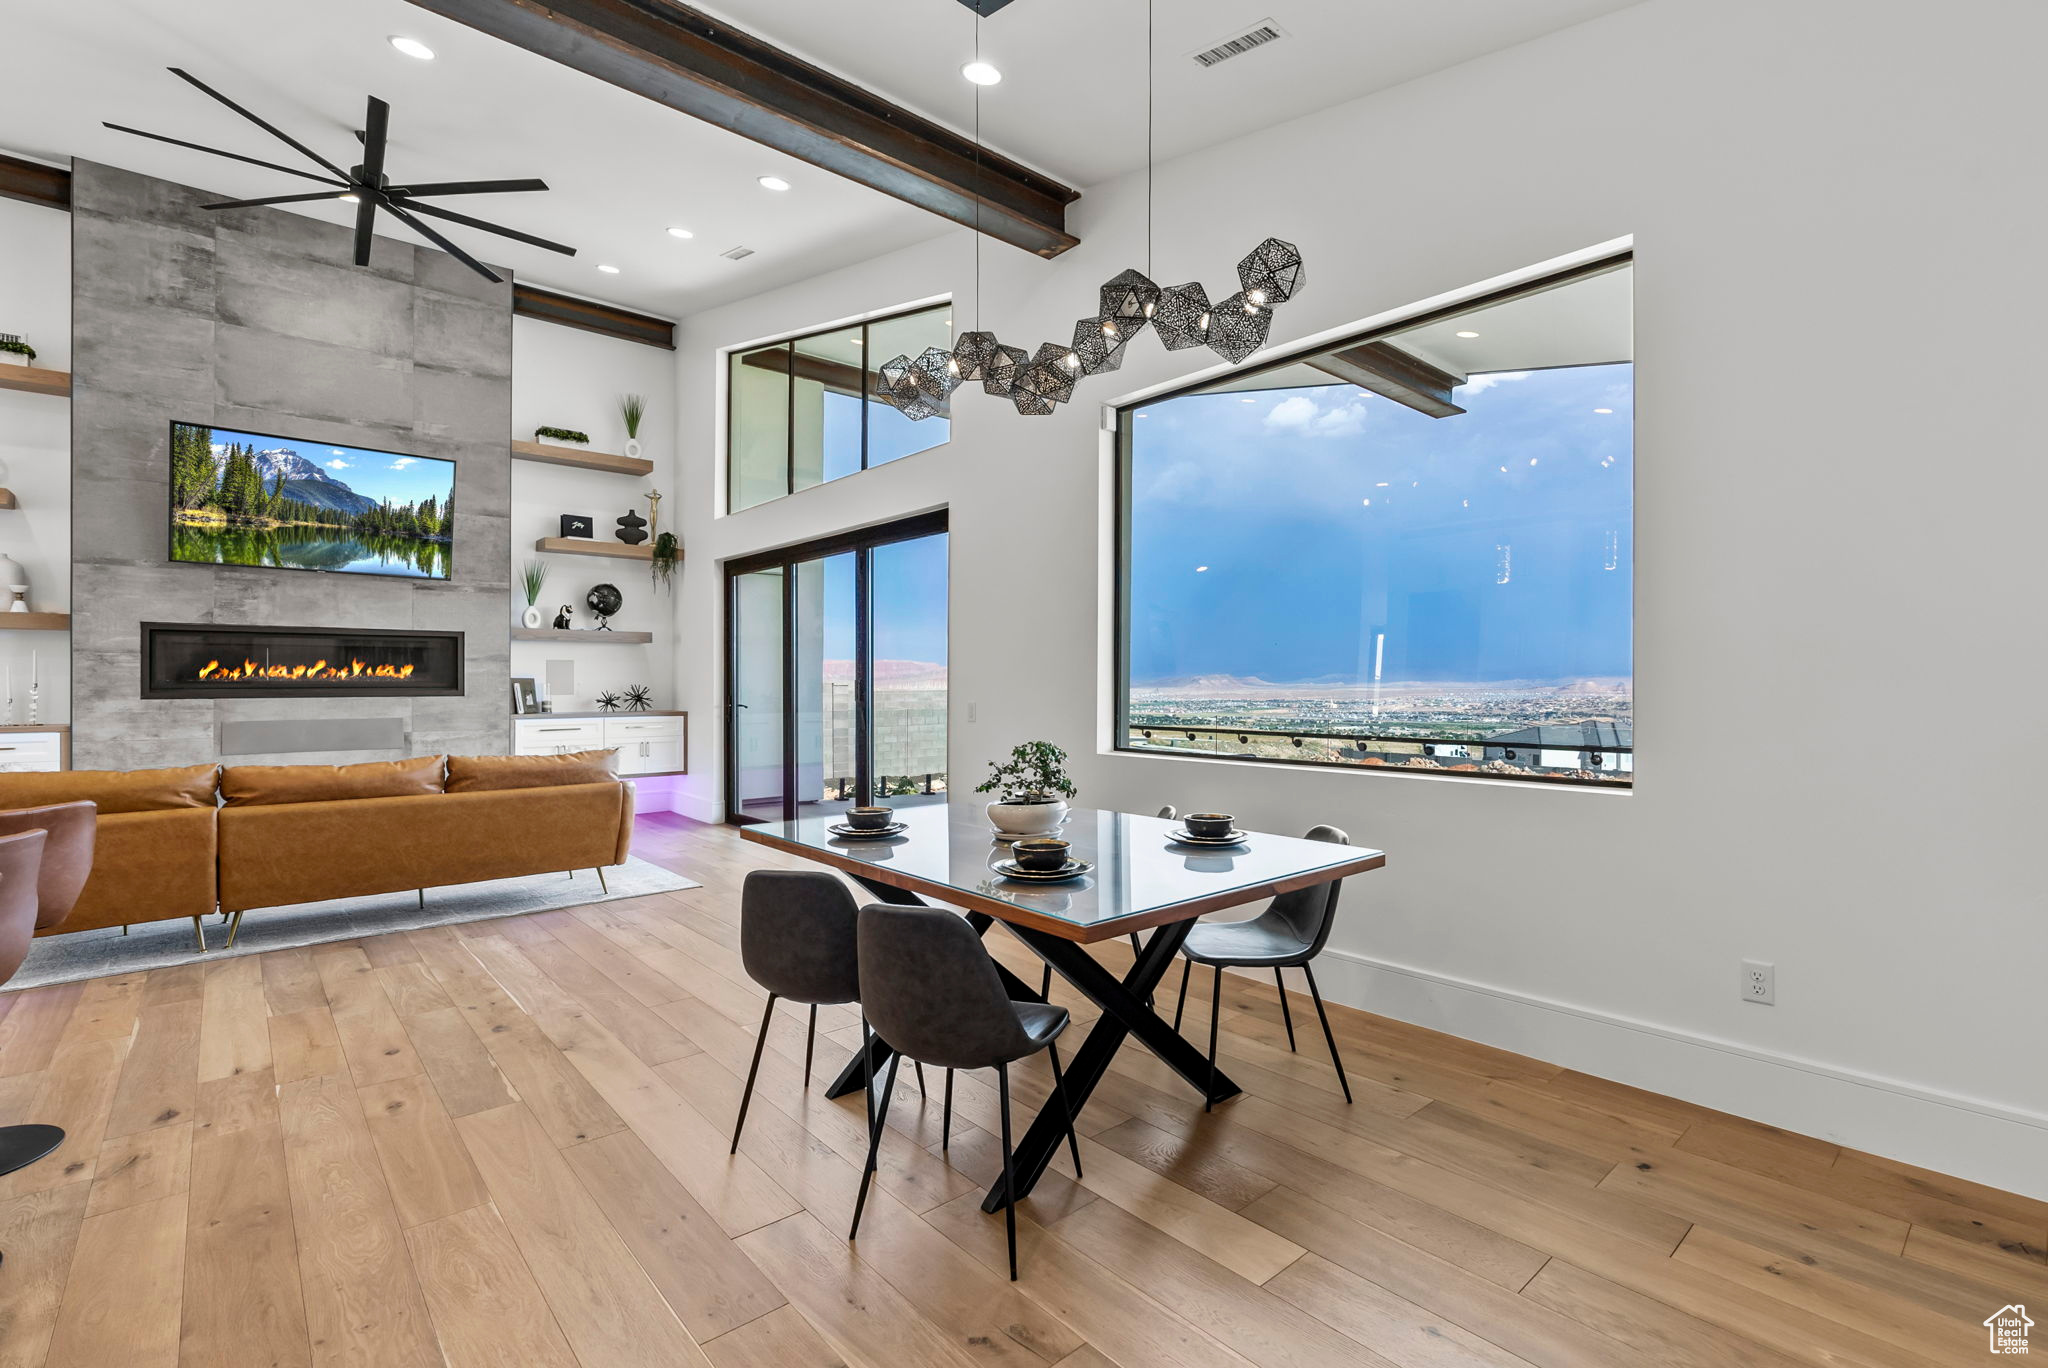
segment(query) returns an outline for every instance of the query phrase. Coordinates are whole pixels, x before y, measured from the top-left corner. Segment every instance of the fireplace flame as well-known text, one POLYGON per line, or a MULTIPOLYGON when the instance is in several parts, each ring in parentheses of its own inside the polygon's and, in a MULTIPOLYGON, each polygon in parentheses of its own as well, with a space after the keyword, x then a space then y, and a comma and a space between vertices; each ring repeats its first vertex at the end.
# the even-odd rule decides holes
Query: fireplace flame
POLYGON ((323 658, 310 665, 260 665, 252 660, 245 660, 238 665, 224 665, 217 659, 211 660, 197 672, 199 681, 244 681, 248 680, 321 681, 361 678, 404 680, 410 678, 415 670, 414 664, 370 666, 358 658, 344 664, 331 665, 323 658))

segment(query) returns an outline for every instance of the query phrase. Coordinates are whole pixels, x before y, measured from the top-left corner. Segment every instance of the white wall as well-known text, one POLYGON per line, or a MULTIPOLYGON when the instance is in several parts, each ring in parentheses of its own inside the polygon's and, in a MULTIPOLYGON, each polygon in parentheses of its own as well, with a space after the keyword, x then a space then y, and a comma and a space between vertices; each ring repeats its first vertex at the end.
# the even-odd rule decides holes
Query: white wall
MULTIPOLYGON (((627 439, 617 402, 622 393, 641 393, 649 403, 641 428, 643 455, 656 465, 652 475, 644 479, 522 461, 513 462, 512 525, 513 627, 526 602, 519 572, 530 558, 545 561, 550 575, 539 601, 549 624, 561 604, 571 605, 578 629, 597 625, 584 600, 592 585, 609 581, 621 590, 625 605, 612 622, 615 631, 653 631, 651 646, 513 641, 510 673, 546 682, 548 661, 568 660, 574 665, 575 693, 552 699, 558 711, 595 711, 597 694, 640 683, 651 687, 656 708, 676 708, 676 595, 656 588, 645 565, 631 561, 534 552, 536 538, 558 535, 562 513, 590 515, 597 540, 616 540, 617 519, 630 509, 648 517, 644 495, 651 489, 663 493, 659 527, 674 530, 671 520, 680 507, 674 452, 678 423, 674 392, 675 358, 665 350, 522 317, 514 317, 514 437, 530 441, 536 426, 561 427, 589 434, 592 450, 619 453, 627 439)), ((666 782, 641 781, 641 807, 667 807, 666 782)))
MULTIPOLYGON (((22 565, 31 579, 30 606, 37 611, 70 611, 70 407, 67 400, 0 389, 0 485, 15 492, 17 509, 0 511, 0 549, 22 565)), ((18 334, 38 351, 37 368, 70 369, 70 214, 0 197, 0 333, 18 334)), ((0 662, 12 673, 16 724, 27 722, 27 684, 32 652, 36 653, 41 683, 39 721, 66 721, 70 718, 69 633, 0 632, 0 662)), ((0 603, 12 597, 0 591, 0 603)))
MULTIPOLYGON (((1334 996, 1453 1032, 1874 1151, 2048 1198, 2048 1073, 2039 1062, 2048 919, 2037 856, 2043 743, 2040 525, 2048 474, 2029 388, 2046 363, 2037 55, 2048 41, 2048 9, 2028 0, 1966 0, 1939 13, 1901 0, 1658 0, 1161 168, 1154 277, 1229 290, 1233 262, 1268 232, 1304 248, 1311 288, 1277 315, 1281 343, 1628 234, 1638 247, 1638 774, 1633 794, 1096 753, 1107 704, 1097 634, 1080 628, 1019 653, 1004 619, 1024 583, 1031 613, 1063 601, 1085 625, 1097 607, 1104 518, 1098 405, 1200 364, 1141 338, 1120 374, 1082 383, 1086 401, 1041 420, 967 393, 948 446, 730 518, 715 518, 717 348, 950 291, 967 305, 970 249, 961 233, 688 320, 678 361, 688 571, 677 672, 679 699, 699 717, 691 811, 716 815, 719 558, 942 504, 953 510, 952 765, 963 782, 1017 740, 1047 736, 1075 750, 1083 802, 1106 807, 1225 807, 1272 831, 1331 821, 1390 854, 1385 871, 1354 881, 1323 977, 1334 996), (1747 956, 1777 964, 1778 1006, 1740 1003, 1737 964, 1747 956)), ((1011 342, 1063 336, 1116 269, 1144 263, 1142 183, 1094 187, 1071 214, 1084 245, 1050 264, 989 247, 985 316, 1011 342)))

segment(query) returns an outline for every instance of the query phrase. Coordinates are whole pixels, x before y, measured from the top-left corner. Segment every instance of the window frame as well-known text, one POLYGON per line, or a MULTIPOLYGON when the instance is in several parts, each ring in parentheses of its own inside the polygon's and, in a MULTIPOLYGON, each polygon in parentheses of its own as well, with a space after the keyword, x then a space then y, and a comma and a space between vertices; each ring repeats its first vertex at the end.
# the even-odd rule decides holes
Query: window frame
MULTIPOLYGON (((877 369, 868 356, 873 328, 940 309, 952 309, 954 300, 946 296, 838 323, 725 348, 722 353, 725 369, 722 388, 725 506, 720 516, 734 516, 871 470, 869 428, 870 381, 877 369), (798 347, 804 343, 857 328, 861 331, 859 468, 844 475, 823 479, 801 489, 795 487, 796 445, 796 392, 798 347), (734 507, 740 483, 734 465, 734 446, 739 433, 734 418, 734 370, 745 356, 778 348, 784 350, 785 412, 784 492, 743 507, 734 507)), ((917 455, 951 443, 950 416, 947 440, 908 454, 917 455)), ((953 336, 949 318, 947 335, 953 336)))
MULTIPOLYGON (((1209 390, 1225 379, 1236 381, 1295 365, 1308 357, 1379 341, 1410 330, 1634 265, 1633 246, 1442 305, 1391 318, 1355 333, 1320 338, 1309 344, 1292 347, 1256 365, 1217 372, 1108 405, 1114 434, 1112 609, 1112 677, 1108 700, 1110 753, 1172 760, 1278 766, 1316 771, 1433 779, 1494 781, 1626 794, 1634 791, 1633 746, 1626 748, 1632 762, 1627 781, 1586 780, 1564 775, 1463 772, 1446 769, 1413 769, 1396 765, 1345 764, 1254 755, 1209 754, 1130 745, 1130 643, 1132 446, 1136 411, 1209 390)), ((1632 568, 1630 601, 1632 638, 1635 595, 1632 568)), ((1631 664, 1631 715, 1633 711, 1634 668, 1631 664)))

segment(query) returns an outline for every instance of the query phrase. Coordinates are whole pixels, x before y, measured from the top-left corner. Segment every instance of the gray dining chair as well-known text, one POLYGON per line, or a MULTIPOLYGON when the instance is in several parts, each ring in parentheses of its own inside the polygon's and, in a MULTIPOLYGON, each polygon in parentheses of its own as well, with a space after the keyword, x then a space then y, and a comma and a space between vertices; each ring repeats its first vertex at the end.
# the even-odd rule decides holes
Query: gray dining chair
MULTIPOLYGON (((1065 1007, 1011 1000, 978 934, 962 917, 934 908, 872 904, 859 912, 858 932, 861 996, 869 1025, 900 1056, 949 1070, 995 1068, 998 1078, 1010 1279, 1017 1279, 1015 1196, 1008 1065, 1046 1049, 1055 1085, 1046 1105, 1063 1113, 1077 1177, 1081 1171, 1078 1144, 1056 1042, 1071 1018, 1065 1007)), ((870 1124, 870 1142, 848 1239, 856 1237, 872 1179, 898 1070, 891 1068, 870 1124)))
MULTIPOLYGON (((1351 1090, 1310 964, 1322 952, 1334 922, 1342 879, 1318 884, 1276 896, 1260 916, 1236 922, 1196 923, 1182 946, 1184 962, 1173 1026, 1179 1030, 1185 1005, 1190 965, 1199 963, 1212 966, 1212 1002, 1207 1056, 1212 1082, 1216 1071, 1218 1020, 1220 1016, 1220 975, 1224 968, 1272 968, 1291 1051, 1295 1050, 1295 1035, 1281 971, 1290 966, 1303 970, 1347 1104, 1352 1101, 1351 1090)), ((1305 833, 1305 839, 1350 845, 1347 833, 1333 826, 1317 825, 1305 833)))
POLYGON ((741 954, 746 973, 768 993, 731 1140, 731 1153, 737 1150, 777 999, 784 998, 810 1006, 804 1073, 806 1088, 810 1084, 818 1006, 858 1002, 860 995, 857 954, 858 905, 844 883, 825 871, 749 871, 743 884, 741 914, 741 954))

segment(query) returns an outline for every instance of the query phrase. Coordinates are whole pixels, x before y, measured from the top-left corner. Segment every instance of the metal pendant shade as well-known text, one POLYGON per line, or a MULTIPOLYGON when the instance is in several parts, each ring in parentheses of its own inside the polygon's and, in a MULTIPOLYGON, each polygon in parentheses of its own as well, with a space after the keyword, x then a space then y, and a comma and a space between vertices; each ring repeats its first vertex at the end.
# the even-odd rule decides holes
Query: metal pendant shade
POLYGON ((1212 312, 1206 342, 1217 354, 1233 364, 1241 363, 1263 346, 1270 332, 1272 313, 1270 307, 1253 302, 1249 291, 1240 291, 1217 303, 1212 312))
POLYGON ((1264 305, 1285 303, 1305 285, 1304 267, 1298 248, 1277 239, 1268 238, 1238 264, 1238 275, 1241 287, 1254 304, 1264 305))
POLYGON ((1197 281, 1181 285, 1162 288, 1152 322, 1155 332, 1164 348, 1172 352, 1207 344, 1211 318, 1211 304, 1205 288, 1197 281))

